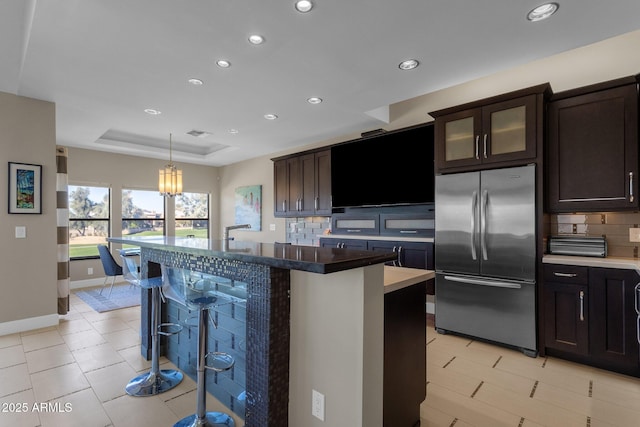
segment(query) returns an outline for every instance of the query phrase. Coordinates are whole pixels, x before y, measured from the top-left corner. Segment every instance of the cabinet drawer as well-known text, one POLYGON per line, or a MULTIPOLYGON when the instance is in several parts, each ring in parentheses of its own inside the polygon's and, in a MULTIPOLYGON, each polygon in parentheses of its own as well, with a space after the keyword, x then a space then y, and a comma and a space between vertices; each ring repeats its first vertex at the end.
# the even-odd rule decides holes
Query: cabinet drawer
POLYGON ((544 264, 544 278, 545 282, 567 283, 576 284, 588 284, 589 278, 589 267, 583 266, 562 265, 550 264, 544 264))
POLYGON ((417 215, 395 214, 384 214, 380 215, 380 234, 387 236, 422 237, 433 237, 435 234, 435 221, 433 213, 430 215, 417 215))
POLYGON ((359 235, 375 235, 379 234, 379 215, 371 214, 340 214, 332 216, 332 234, 359 235))

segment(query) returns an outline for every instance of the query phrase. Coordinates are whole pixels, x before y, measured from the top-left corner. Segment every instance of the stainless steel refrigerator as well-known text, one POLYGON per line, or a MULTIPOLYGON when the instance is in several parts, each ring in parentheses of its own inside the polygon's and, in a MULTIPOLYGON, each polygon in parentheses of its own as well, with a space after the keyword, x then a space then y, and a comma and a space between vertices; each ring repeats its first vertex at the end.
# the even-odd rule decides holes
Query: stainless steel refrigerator
POLYGON ((435 264, 436 270, 435 307, 435 326, 439 333, 453 332, 496 342, 519 348, 529 356, 537 356, 536 323, 536 250, 535 165, 436 176, 435 217, 435 264))

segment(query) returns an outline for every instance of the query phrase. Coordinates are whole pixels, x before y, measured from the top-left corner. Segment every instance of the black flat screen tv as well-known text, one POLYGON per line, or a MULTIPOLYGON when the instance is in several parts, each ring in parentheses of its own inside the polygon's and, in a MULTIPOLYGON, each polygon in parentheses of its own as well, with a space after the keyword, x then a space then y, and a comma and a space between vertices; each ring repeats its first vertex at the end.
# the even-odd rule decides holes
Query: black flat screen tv
POLYGON ((433 123, 380 134, 331 146, 332 208, 338 208, 404 205, 434 203, 434 134, 433 123))

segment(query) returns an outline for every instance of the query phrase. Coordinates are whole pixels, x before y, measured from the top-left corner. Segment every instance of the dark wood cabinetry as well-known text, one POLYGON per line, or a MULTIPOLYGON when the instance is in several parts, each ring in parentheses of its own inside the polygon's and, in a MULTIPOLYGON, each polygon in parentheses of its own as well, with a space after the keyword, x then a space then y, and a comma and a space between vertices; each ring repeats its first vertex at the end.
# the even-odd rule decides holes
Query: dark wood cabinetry
POLYGON ((430 113, 435 119, 436 172, 449 172, 494 167, 498 164, 513 165, 537 158, 542 144, 543 102, 550 92, 550 85, 544 84, 496 97, 430 113))
POLYGON ((640 276, 632 270, 546 264, 544 268, 544 333, 546 354, 565 358, 598 367, 634 376, 640 376, 640 365, 639 346, 637 338, 637 317, 635 309, 635 286, 640 280, 640 276))
POLYGON ((331 215, 331 154, 329 149, 282 158, 274 159, 274 216, 279 217, 287 217, 319 215, 331 215))
POLYGON ((640 376, 639 344, 637 338, 637 318, 635 310, 635 300, 634 289, 640 278, 635 271, 600 268, 590 268, 589 283, 590 300, 589 309, 591 319, 590 324, 590 355, 604 367, 637 376, 640 376))
POLYGON ((367 250, 397 253, 397 259, 386 264, 394 266, 434 270, 433 259, 433 243, 423 242, 394 241, 374 240, 369 240, 367 246, 367 250))
POLYGON ((545 328, 544 335, 546 349, 555 349, 579 355, 587 355, 589 350, 588 275, 588 267, 562 266, 545 266, 545 279, 543 293, 545 310, 544 314, 545 328))
POLYGON ((325 238, 320 238, 320 247, 331 247, 347 249, 352 249, 367 250, 367 240, 353 239, 347 239, 325 238))
POLYGON ((555 94, 548 106, 548 136, 547 159, 548 165, 547 208, 549 212, 581 212, 635 209, 639 209, 638 196, 638 92, 636 78, 630 77, 561 93, 555 94))
POLYGON ((434 243, 430 242, 398 241, 367 239, 344 239, 332 237, 330 238, 320 238, 320 247, 333 247, 359 249, 388 252, 392 252, 397 254, 396 260, 388 262, 387 265, 402 267, 426 269, 434 270, 434 243))

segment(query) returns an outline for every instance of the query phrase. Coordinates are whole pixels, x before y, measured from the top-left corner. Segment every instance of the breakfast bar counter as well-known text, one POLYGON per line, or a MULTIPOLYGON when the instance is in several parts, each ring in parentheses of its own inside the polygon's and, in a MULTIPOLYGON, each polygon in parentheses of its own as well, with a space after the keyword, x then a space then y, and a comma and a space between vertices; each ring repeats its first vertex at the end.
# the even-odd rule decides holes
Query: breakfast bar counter
MULTIPOLYGON (((160 237, 111 237, 109 242, 140 247, 141 273, 143 278, 160 276, 160 265, 213 275, 238 284, 238 289, 247 289, 244 304, 230 313, 215 313, 221 316, 229 315, 229 323, 233 324, 221 339, 215 341, 215 351, 228 351, 241 356, 238 370, 231 373, 230 381, 240 379, 244 389, 240 390, 235 383, 228 387, 228 399, 218 399, 244 420, 245 426, 312 426, 324 419, 327 426, 382 426, 385 276, 384 263, 395 259, 395 254, 355 250, 194 238, 160 237), (326 400, 321 414, 312 415, 311 400, 312 390, 322 394, 326 400)), ((168 339, 165 352, 168 358, 180 368, 188 370, 187 361, 179 360, 188 343, 168 339)), ((143 294, 141 331, 143 354, 148 351, 149 335, 148 297, 143 294)), ((171 321, 175 311, 163 308, 163 318, 171 321)), ((218 322, 223 330, 223 319, 218 322)))

